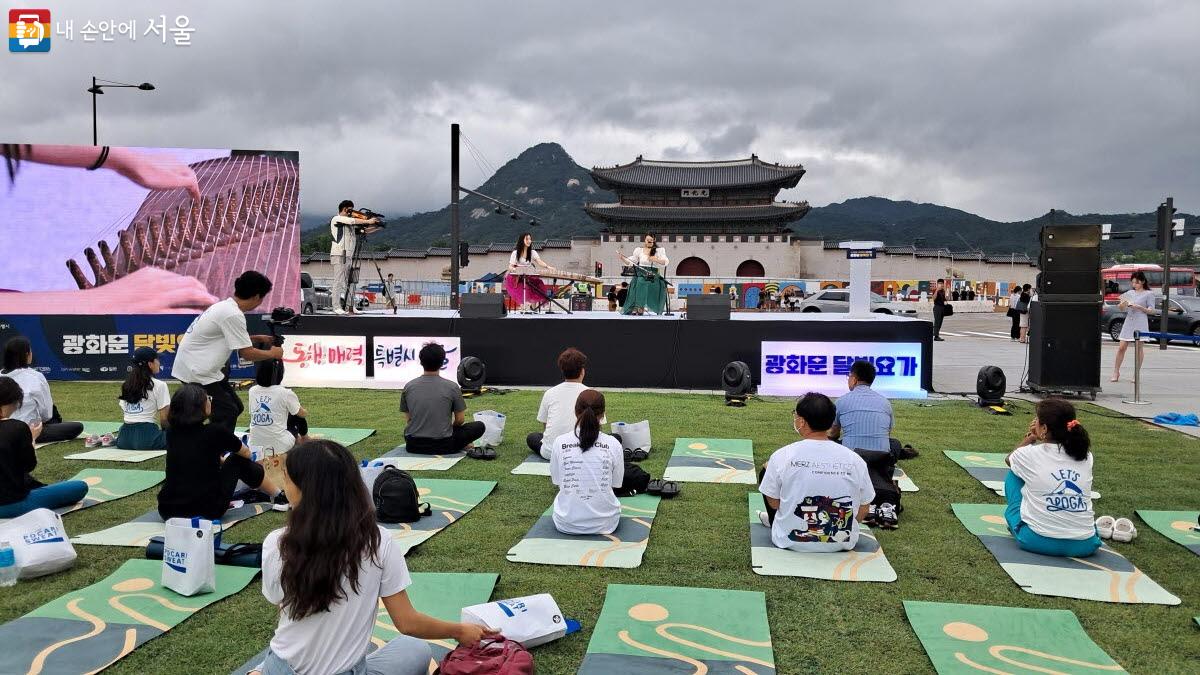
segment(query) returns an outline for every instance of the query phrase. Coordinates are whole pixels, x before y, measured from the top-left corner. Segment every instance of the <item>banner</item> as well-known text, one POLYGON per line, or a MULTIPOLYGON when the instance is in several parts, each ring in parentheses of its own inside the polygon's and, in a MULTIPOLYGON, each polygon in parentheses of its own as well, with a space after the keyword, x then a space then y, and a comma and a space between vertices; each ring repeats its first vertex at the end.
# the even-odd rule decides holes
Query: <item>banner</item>
POLYGON ((406 337, 378 336, 373 339, 374 346, 373 354, 374 380, 391 383, 401 388, 411 380, 423 374, 424 370, 418 359, 419 352, 424 345, 434 342, 442 345, 446 352, 446 358, 441 370, 442 377, 457 383, 457 371, 461 355, 461 342, 459 337, 406 337))
POLYGON ((832 397, 840 396, 848 392, 847 376, 853 363, 861 360, 868 361, 875 365, 877 377, 871 387, 888 397, 899 398, 925 398, 926 392, 921 388, 922 362, 922 346, 919 342, 905 343, 858 342, 786 342, 764 341, 761 345, 761 377, 759 394, 798 397, 808 392, 822 393, 832 397))
POLYGON ((285 374, 283 382, 284 386, 361 386, 366 377, 367 352, 365 336, 301 335, 286 335, 282 348, 284 352, 285 374))

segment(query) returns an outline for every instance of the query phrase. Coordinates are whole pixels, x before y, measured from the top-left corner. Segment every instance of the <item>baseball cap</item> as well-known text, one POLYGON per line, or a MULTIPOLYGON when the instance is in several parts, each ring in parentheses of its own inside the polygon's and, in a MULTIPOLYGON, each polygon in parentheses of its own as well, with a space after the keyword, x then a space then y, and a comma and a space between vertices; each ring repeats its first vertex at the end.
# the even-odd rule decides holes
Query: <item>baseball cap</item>
POLYGON ((133 352, 132 361, 133 363, 141 365, 147 364, 159 358, 159 354, 154 348, 147 346, 143 346, 138 348, 133 352))

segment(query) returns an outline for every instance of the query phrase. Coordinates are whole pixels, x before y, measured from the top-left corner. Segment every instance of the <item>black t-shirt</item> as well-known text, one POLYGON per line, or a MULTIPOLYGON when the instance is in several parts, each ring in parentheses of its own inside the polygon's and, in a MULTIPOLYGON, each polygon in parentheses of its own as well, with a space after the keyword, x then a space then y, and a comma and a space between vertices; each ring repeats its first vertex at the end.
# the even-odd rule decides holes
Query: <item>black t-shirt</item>
POLYGON ((230 495, 223 493, 220 478, 221 458, 224 454, 238 451, 241 447, 241 440, 229 431, 213 425, 195 425, 167 429, 166 479, 158 495, 159 512, 164 518, 177 517, 193 517, 225 511, 230 495))
POLYGON ((37 465, 37 460, 30 428, 24 421, 11 419, 0 420, 0 504, 11 504, 25 499, 31 489, 42 485, 31 478, 29 474, 37 465))
POLYGON ((622 288, 616 292, 616 296, 618 303, 622 305, 624 304, 628 294, 628 288, 622 288))
POLYGON ((945 290, 938 290, 934 297, 933 303, 935 306, 944 305, 946 301, 945 290))

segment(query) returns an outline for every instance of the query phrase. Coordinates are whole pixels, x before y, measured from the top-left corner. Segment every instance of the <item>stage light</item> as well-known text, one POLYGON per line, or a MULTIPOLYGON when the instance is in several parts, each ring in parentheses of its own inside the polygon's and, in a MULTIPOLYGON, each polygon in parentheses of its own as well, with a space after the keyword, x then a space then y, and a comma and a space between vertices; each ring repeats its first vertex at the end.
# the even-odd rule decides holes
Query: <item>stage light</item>
POLYGON ((534 219, 530 219, 529 224, 530 226, 534 227, 538 226, 538 222, 534 219))
POLYGON ((140 90, 147 91, 155 90, 155 86, 152 84, 147 82, 143 82, 136 87, 140 90))
POLYGON ((519 218, 518 214, 514 211, 509 217, 513 220, 518 220, 519 218))
POLYGON ((979 398, 978 405, 983 406, 1003 406, 1003 397, 1006 391, 1006 378, 1004 372, 999 367, 990 365, 982 368, 978 371, 976 392, 979 398))
POLYGON ((505 210, 498 206, 497 206, 494 211, 496 214, 503 215, 505 214, 505 210))
POLYGON ((750 369, 746 363, 741 361, 727 363, 722 372, 722 383, 725 393, 726 405, 740 407, 745 406, 749 394, 753 392, 753 387, 750 369))
POLYGON ((457 381, 465 394, 478 394, 482 392, 486 376, 486 366, 478 357, 469 356, 462 359, 457 370, 457 381))

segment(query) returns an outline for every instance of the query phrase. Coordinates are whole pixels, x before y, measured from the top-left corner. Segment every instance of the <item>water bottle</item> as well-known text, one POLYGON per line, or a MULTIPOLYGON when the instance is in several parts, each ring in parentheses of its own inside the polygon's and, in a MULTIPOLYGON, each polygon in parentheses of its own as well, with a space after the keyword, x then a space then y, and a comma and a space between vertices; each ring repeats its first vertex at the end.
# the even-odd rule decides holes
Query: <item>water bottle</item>
POLYGON ((15 553, 9 541, 0 541, 0 587, 7 587, 15 585, 17 581, 19 573, 15 559, 15 553))

